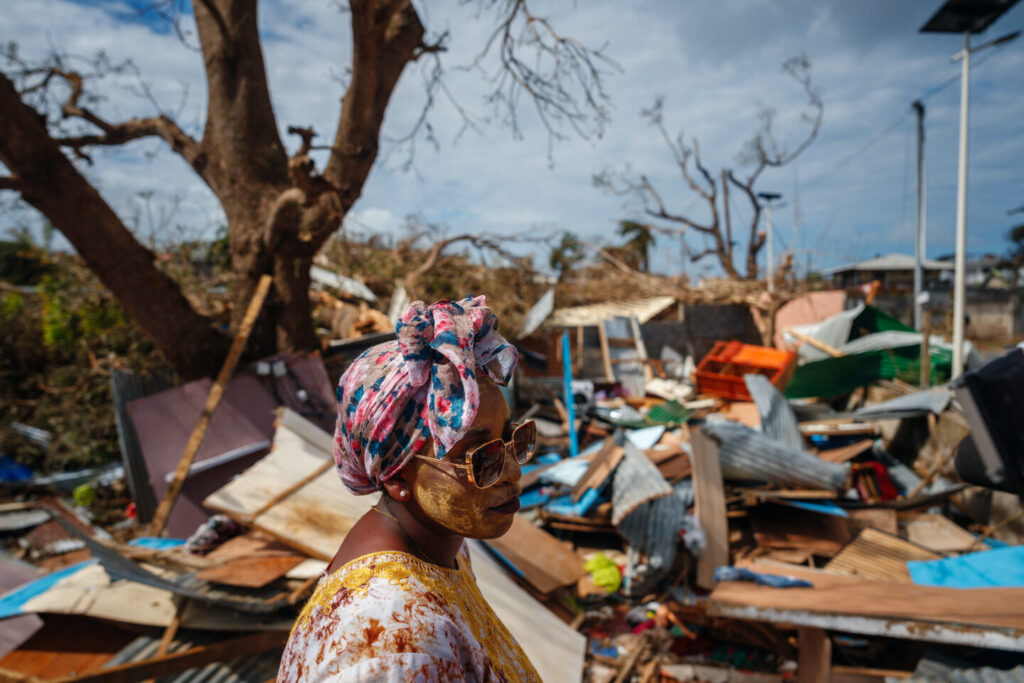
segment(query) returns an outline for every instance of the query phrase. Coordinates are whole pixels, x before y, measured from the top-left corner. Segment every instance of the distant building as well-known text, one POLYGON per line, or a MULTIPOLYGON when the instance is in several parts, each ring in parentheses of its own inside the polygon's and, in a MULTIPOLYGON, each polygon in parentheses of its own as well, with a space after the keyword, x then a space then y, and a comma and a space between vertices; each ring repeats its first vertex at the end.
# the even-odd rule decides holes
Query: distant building
MULTIPOLYGON (((825 275, 830 277, 833 284, 839 288, 848 288, 879 280, 885 289, 913 288, 915 260, 914 256, 895 253, 855 263, 838 266, 824 271, 825 275)), ((952 272, 954 266, 951 262, 928 259, 924 264, 925 289, 945 288, 947 279, 943 274, 947 271, 952 272)))

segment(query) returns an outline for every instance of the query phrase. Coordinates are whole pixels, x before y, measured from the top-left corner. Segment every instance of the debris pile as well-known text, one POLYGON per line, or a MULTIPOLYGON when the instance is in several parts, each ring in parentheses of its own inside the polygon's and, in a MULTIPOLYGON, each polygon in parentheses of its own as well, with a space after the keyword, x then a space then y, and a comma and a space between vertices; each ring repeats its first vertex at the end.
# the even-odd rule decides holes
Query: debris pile
MULTIPOLYGON (((936 680, 1013 669, 1024 650, 1024 575, 1021 438, 1024 354, 1017 349, 941 386, 946 349, 866 305, 786 332, 798 346, 781 350, 761 347, 751 337, 706 339, 671 318, 678 301, 642 304, 543 312, 519 341, 524 361, 508 396, 515 419, 538 422, 538 455, 522 468, 520 508, 508 535, 469 546, 481 590, 547 681, 719 681, 936 680), (923 371, 922 341, 931 362, 923 371)), ((316 355, 282 355, 224 371, 220 377, 172 387, 144 383, 127 371, 113 373, 113 393, 123 458, 119 471, 94 472, 46 497, 33 479, 7 484, 12 494, 0 510, 7 551, 0 563, 1 675, 18 680, 140 680, 196 670, 215 680, 263 681, 272 677, 293 621, 349 529, 375 502, 375 496, 351 496, 337 481, 332 459, 333 386, 347 359, 383 335, 372 332, 316 355), (110 526, 88 516, 88 503, 99 497, 128 506, 134 516, 110 526), (69 648, 69 634, 88 634, 69 648)))

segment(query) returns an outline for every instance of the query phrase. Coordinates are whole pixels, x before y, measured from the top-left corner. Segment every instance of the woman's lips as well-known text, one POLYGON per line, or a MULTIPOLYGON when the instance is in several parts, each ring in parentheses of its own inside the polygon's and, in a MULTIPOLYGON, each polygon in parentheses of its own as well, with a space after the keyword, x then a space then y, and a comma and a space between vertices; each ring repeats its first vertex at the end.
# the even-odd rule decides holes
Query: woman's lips
POLYGON ((505 502, 497 506, 490 508, 490 510, 501 514, 515 514, 520 508, 520 502, 518 497, 514 496, 505 502))

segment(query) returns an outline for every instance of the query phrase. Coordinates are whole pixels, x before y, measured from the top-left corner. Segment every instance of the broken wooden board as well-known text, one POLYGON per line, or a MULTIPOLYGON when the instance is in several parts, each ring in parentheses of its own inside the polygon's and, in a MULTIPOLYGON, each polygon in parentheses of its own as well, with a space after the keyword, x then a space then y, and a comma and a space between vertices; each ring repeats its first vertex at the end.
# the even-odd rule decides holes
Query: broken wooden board
POLYGON ((854 458, 870 449, 874 443, 874 439, 863 439, 847 446, 818 452, 817 456, 832 463, 844 463, 854 458))
POLYGON ((865 508, 848 510, 848 525, 852 534, 856 534, 862 529, 870 527, 896 536, 899 530, 898 515, 896 510, 888 508, 865 508))
POLYGON ((805 510, 768 504, 759 506, 750 515, 755 538, 759 546, 771 549, 793 549, 808 550, 815 554, 831 556, 838 552, 850 538, 845 519, 825 514, 819 514, 805 510))
POLYGON ((250 531, 225 542, 206 555, 206 559, 223 562, 223 564, 201 570, 196 574, 196 578, 212 582, 245 587, 259 588, 281 577, 306 560, 306 556, 294 552, 290 547, 259 531, 250 531))
POLYGON ((698 560, 696 585, 710 590, 715 584, 713 576, 717 567, 729 564, 728 520, 724 495, 724 484, 718 454, 718 444, 700 430, 692 430, 691 438, 695 511, 707 538, 707 546, 698 560))
POLYGON ((486 542, 519 572, 528 583, 539 592, 546 595, 558 588, 576 583, 584 574, 582 558, 569 542, 561 541, 533 524, 524 516, 515 514, 512 526, 504 536, 486 542))
POLYGON ((609 437, 605 439, 600 450, 591 458, 589 466, 581 478, 573 488, 570 495, 573 502, 579 502, 580 498, 590 489, 598 489, 603 485, 622 459, 624 452, 623 448, 615 444, 614 440, 609 437))
POLYGON ((272 451, 252 467, 207 498, 204 505, 264 532, 309 556, 328 561, 332 558, 345 534, 376 501, 377 495, 356 496, 349 493, 340 482, 333 466, 333 438, 291 410, 283 410, 280 415, 272 451))
MULTIPOLYGON (((1024 588, 953 589, 895 583, 842 575, 801 567, 764 561, 743 564, 754 571, 781 574, 810 581, 814 587, 777 589, 746 582, 720 582, 710 597, 708 607, 711 614, 733 615, 733 610, 717 612, 716 605, 737 607, 754 614, 757 610, 770 609, 788 612, 804 611, 817 614, 873 617, 965 626, 975 626, 1015 630, 1018 637, 1024 636, 1024 588)), ((921 637, 925 639, 927 627, 922 625, 921 637)))
POLYGON ((862 529, 858 535, 839 551, 825 567, 826 571, 854 576, 912 584, 906 562, 910 560, 928 560, 941 559, 941 555, 904 539, 869 527, 862 529))
POLYGON ((921 514, 905 520, 903 524, 907 538, 911 541, 939 553, 961 553, 987 549, 986 545, 978 541, 977 537, 944 516, 933 514, 921 514))

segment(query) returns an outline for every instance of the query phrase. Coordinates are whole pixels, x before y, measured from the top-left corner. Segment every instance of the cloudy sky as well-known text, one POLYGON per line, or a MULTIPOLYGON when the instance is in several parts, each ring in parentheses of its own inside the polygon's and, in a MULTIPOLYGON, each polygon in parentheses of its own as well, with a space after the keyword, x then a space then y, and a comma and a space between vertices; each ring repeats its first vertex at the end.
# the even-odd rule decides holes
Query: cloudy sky
MULTIPOLYGON (((685 186, 657 130, 646 123, 640 113, 661 95, 668 130, 700 140, 703 160, 713 173, 737 165, 738 152, 757 126, 758 108, 769 105, 779 112, 779 140, 794 143, 801 138, 802 92, 780 67, 787 58, 805 53, 826 106, 819 138, 794 165, 764 173, 757 189, 782 192, 784 205, 775 212, 775 251, 793 248, 799 266, 817 269, 888 252, 912 253, 914 214, 914 121, 910 102, 922 97, 926 107, 928 254, 933 257, 952 252, 955 226, 959 67, 949 58, 963 46, 959 35, 918 33, 940 1, 707 0, 531 2, 532 12, 547 17, 560 32, 603 50, 618 66, 604 75, 612 116, 601 136, 551 141, 529 105, 520 110, 521 137, 495 120, 485 102, 494 62, 484 60, 483 72, 458 70, 479 52, 498 18, 488 4, 415 0, 430 35, 450 32, 446 84, 461 106, 480 119, 480 125, 459 135, 463 118, 441 97, 429 117, 439 148, 418 140, 411 170, 405 167, 409 149, 388 143, 346 225, 352 232, 400 232, 405 217, 414 213, 454 234, 549 235, 567 228, 591 242, 614 242, 617 221, 642 217, 640 203, 595 188, 591 177, 603 170, 629 168, 648 174, 672 210, 705 221, 707 207, 685 186), (799 209, 799 229, 794 240, 795 210, 799 209)), ((163 20, 134 10, 143 0, 14 0, 5 4, 0 40, 17 42, 23 57, 40 57, 55 48, 84 57, 103 51, 114 61, 132 59, 158 103, 197 137, 206 111, 201 56, 194 48, 194 25, 183 15, 184 44, 163 20)), ((1006 250, 1004 234, 1024 216, 1007 212, 1024 204, 1024 38, 974 55, 969 166, 968 250, 977 254, 1006 250)), ((351 46, 347 17, 337 0, 264 0, 260 10, 266 60, 279 126, 312 125, 326 138, 335 129, 351 46)), ((95 154, 95 165, 85 170, 109 202, 146 239, 211 233, 223 219, 215 198, 159 141, 142 141, 95 154)), ((424 70, 415 66, 405 71, 388 111, 384 134, 391 141, 406 135, 424 102, 424 70)), ((153 113, 153 104, 140 94, 136 75, 126 74, 105 82, 99 109, 111 120, 153 113)), ((654 264, 660 272, 715 273, 711 259, 696 265, 684 263, 676 239, 660 238, 654 264)), ((979 43, 1024 27, 1023 2, 977 39, 979 43)), ((751 214, 741 195, 733 193, 733 222, 744 222, 751 214)), ((6 211, 0 229, 33 220, 29 212, 6 211)))

